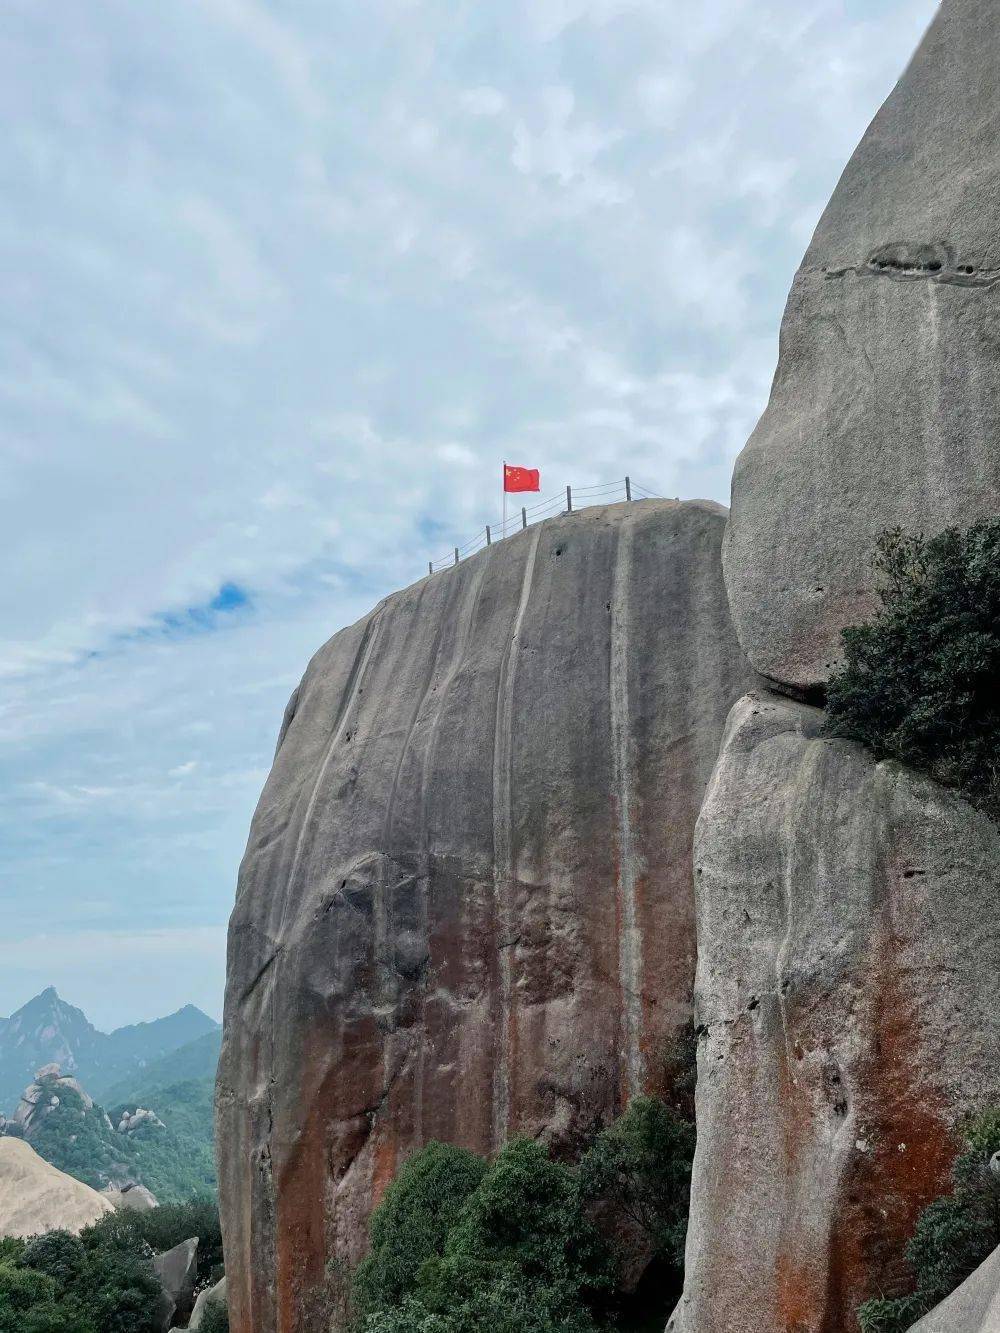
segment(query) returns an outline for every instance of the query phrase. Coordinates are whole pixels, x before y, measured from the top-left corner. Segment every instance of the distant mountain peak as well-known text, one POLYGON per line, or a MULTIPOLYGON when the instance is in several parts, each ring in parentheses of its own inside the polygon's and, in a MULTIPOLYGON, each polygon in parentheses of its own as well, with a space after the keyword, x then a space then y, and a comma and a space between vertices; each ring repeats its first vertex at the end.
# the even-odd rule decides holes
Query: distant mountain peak
POLYGON ((8 1020, 0 1019, 0 1112, 14 1110, 22 1090, 42 1066, 54 1064, 82 1079, 98 1098, 107 1088, 219 1027, 215 1021, 191 1003, 160 1019, 120 1027, 109 1034, 97 1030, 82 1011, 63 999, 52 984, 21 1006, 8 1020))

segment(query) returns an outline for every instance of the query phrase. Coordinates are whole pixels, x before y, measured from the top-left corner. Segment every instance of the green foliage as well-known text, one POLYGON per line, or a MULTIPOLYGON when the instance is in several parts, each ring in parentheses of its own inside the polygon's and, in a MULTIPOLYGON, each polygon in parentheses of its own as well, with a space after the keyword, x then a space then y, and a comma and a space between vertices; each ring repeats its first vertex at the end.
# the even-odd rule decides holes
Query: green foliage
POLYGON ((218 1207, 213 1199, 201 1198, 178 1204, 166 1205, 144 1212, 125 1209, 102 1217, 81 1233, 81 1240, 88 1246, 122 1248, 140 1253, 161 1253, 192 1237, 198 1237, 198 1283, 210 1280, 223 1260, 221 1230, 218 1207))
MULTIPOLYGON (((372 1253, 356 1273, 354 1291, 358 1329, 366 1333, 593 1333, 612 1324, 619 1301, 618 1266, 603 1227, 621 1238, 623 1220, 642 1231, 653 1256, 664 1254, 674 1266, 682 1261, 694 1136, 693 1126, 674 1110, 651 1098, 640 1098, 617 1124, 599 1135, 577 1168, 553 1160, 544 1145, 528 1139, 512 1142, 488 1165, 466 1151, 434 1143, 407 1162, 371 1219, 372 1253)), ((661 1328, 664 1315, 646 1309, 644 1317, 655 1314, 661 1328)))
POLYGON ((98 1333, 93 1324, 74 1302, 67 1302, 56 1280, 43 1273, 0 1261, 0 1333, 98 1333))
POLYGON ((25 1241, 19 1237, 5 1236, 0 1236, 0 1264, 12 1264, 18 1261, 26 1245, 25 1241))
POLYGON ((371 1251, 356 1272, 354 1283, 354 1304, 362 1319, 368 1312, 393 1306, 413 1287, 423 1262, 442 1255, 448 1233, 457 1220, 460 1209, 486 1173, 486 1162, 464 1149, 433 1142, 407 1161, 389 1186, 370 1223, 371 1251))
MULTIPOLYGON (((125 1225, 89 1229, 78 1238, 57 1230, 29 1240, 15 1256, 10 1253, 0 1263, 0 1333, 157 1333, 156 1303, 161 1289, 151 1267, 149 1247, 125 1225)), ((112 1221, 121 1215, 108 1215, 112 1221)))
POLYGON ((437 1314, 463 1310, 469 1329, 478 1327, 475 1318, 484 1319, 494 1304, 508 1305, 517 1292, 516 1306, 551 1311, 539 1328, 589 1328, 591 1313, 605 1302, 615 1288, 615 1270, 609 1249, 582 1205, 577 1174, 570 1167, 552 1160, 544 1146, 533 1140, 515 1140, 497 1156, 466 1203, 448 1237, 443 1258, 423 1266, 419 1284, 426 1304, 437 1314), (490 1300, 489 1291, 505 1293, 502 1302, 490 1300))
POLYGON ((229 1319, 226 1305, 220 1301, 211 1301, 206 1306, 202 1318, 200 1328, 200 1333, 229 1333, 229 1319))
POLYGON ((845 666, 829 680, 827 734, 859 740, 881 758, 893 758, 930 774, 936 781, 961 788, 971 800, 995 812, 1000 805, 1000 573, 1000 519, 975 525, 963 533, 954 527, 928 540, 893 529, 880 537, 874 562, 880 581, 881 607, 872 622, 844 630, 845 666))
POLYGON ((600 1133, 580 1162, 580 1186, 584 1198, 603 1202, 608 1210, 639 1229, 648 1239, 654 1256, 665 1255, 676 1269, 683 1267, 695 1133, 694 1126, 656 1098, 643 1097, 633 1100, 625 1114, 614 1125, 600 1133))
MULTIPOLYGON (((31 1130, 31 1146, 52 1165, 98 1190, 117 1180, 132 1180, 148 1187, 162 1204, 215 1193, 216 1183, 212 1137, 212 1084, 193 1081, 162 1091, 152 1109, 164 1122, 165 1127, 147 1122, 131 1134, 121 1134, 108 1123, 101 1106, 87 1107, 78 1094, 63 1085, 59 1090, 60 1103, 31 1130)), ((120 1120, 120 1106, 111 1118, 114 1125, 120 1120)))
POLYGON ((921 1213, 905 1254, 916 1290, 895 1298, 884 1297, 864 1303, 858 1313, 862 1333, 904 1333, 913 1323, 951 1294, 1000 1244, 1000 1191, 988 1165, 991 1157, 1000 1150, 1000 1111, 989 1111, 970 1122, 965 1131, 965 1148, 953 1166, 954 1193, 933 1202, 921 1213))
POLYGON ((62 1230, 54 1230, 32 1239, 25 1247, 20 1258, 21 1265, 53 1277, 61 1287, 70 1286, 81 1278, 86 1265, 87 1253, 83 1243, 77 1236, 62 1230))

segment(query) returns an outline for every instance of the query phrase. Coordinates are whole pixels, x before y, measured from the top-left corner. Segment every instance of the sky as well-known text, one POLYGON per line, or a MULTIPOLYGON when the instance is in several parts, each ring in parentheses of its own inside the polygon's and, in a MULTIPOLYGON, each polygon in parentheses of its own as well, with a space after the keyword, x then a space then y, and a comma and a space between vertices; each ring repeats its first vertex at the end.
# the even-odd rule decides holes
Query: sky
POLYGON ((852 150, 934 14, 934 0, 426 0, 89 0, 6 0, 0 35, 0 553, 0 1015, 51 983, 103 1028, 154 1017, 190 1001, 220 1016, 226 923, 251 814, 267 772, 283 707, 311 655, 326 638, 498 516, 500 459, 541 468, 544 493, 632 476, 659 494, 727 500, 732 464, 766 402, 784 298, 813 228, 852 150))

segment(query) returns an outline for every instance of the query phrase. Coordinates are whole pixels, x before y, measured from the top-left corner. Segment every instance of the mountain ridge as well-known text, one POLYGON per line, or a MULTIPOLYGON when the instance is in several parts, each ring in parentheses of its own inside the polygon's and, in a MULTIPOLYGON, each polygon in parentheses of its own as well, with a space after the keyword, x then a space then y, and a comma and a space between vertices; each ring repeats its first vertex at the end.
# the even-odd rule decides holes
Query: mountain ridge
POLYGON ((14 1110, 23 1090, 42 1066, 58 1063, 63 1072, 80 1076, 97 1099, 103 1099, 108 1090, 189 1043, 218 1030, 220 1024, 191 1003, 153 1021, 124 1025, 105 1034, 93 1025, 82 1010, 62 999, 54 986, 47 987, 6 1018, 0 1018, 0 1112, 14 1110))

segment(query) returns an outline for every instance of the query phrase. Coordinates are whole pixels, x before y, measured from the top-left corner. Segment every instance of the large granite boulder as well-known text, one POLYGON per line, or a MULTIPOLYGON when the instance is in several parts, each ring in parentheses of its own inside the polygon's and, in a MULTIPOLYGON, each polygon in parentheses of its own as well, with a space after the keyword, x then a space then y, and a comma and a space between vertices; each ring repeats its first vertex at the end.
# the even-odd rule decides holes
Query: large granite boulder
POLYGON ((955 794, 893 763, 878 763, 857 744, 820 738, 820 711, 758 692, 735 705, 698 825, 695 850, 698 944, 696 1015, 699 1035, 698 1126, 685 1295, 670 1327, 688 1333, 849 1333, 859 1302, 902 1281, 903 1247, 923 1206, 949 1189, 955 1126, 964 1113, 1000 1103, 1000 827, 955 794))
POLYGON ((546 522, 395 595, 319 650, 288 707, 273 768, 254 818, 230 927, 225 1025, 217 1094, 217 1131, 231 1326, 235 1333, 314 1332, 339 1317, 346 1268, 363 1254, 369 1212, 406 1155, 432 1138, 488 1152, 519 1130, 571 1145, 642 1089, 661 1085, 668 1045, 689 1017, 695 953, 691 853, 694 824, 730 704, 745 687, 747 670, 729 620, 719 558, 725 511, 713 503, 662 501, 591 509, 546 522))
POLYGON ((996 1249, 959 1289, 915 1325, 910 1333, 1000 1333, 1000 1249, 996 1249))
POLYGON ((60 1229, 76 1233, 114 1210, 111 1202, 101 1194, 45 1162, 23 1138, 3 1136, 0 1140, 0 1236, 29 1237, 52 1229, 60 1229))
POLYGON ((726 577, 738 633, 754 667, 771 679, 805 689, 826 680, 839 654, 841 628, 867 617, 872 607, 870 558, 878 531, 898 525, 927 533, 1000 513, 1000 30, 994 0, 943 0, 938 16, 905 75, 869 129, 824 214, 792 288, 782 328, 779 363, 769 406, 736 465, 725 553, 726 577))

